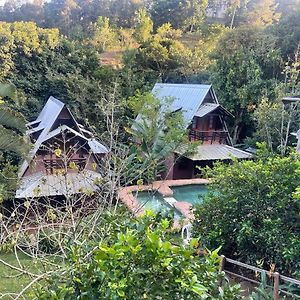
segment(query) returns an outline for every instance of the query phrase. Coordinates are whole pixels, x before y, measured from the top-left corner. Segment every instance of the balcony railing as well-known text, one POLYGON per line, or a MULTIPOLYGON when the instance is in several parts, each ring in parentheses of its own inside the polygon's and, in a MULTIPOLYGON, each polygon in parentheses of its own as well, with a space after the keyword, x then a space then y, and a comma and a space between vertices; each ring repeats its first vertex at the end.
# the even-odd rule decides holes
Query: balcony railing
POLYGON ((189 135, 189 140, 192 141, 198 141, 207 142, 211 144, 217 144, 215 143, 223 144, 227 142, 228 138, 228 132, 226 131, 204 131, 194 130, 190 130, 189 135))
POLYGON ((79 158, 75 159, 71 159, 67 161, 65 161, 61 159, 44 159, 44 162, 45 168, 48 174, 53 174, 55 169, 65 169, 66 167, 68 168, 75 169, 79 170, 79 171, 84 169, 86 164, 86 158, 79 158))

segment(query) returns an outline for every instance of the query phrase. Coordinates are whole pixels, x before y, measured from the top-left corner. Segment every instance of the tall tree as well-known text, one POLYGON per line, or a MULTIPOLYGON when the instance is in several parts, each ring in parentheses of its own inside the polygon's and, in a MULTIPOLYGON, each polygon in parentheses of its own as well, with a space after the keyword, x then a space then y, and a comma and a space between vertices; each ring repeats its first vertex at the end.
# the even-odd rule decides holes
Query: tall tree
POLYGON ((151 38, 151 34, 153 30, 153 23, 150 17, 145 9, 140 9, 137 13, 136 20, 135 31, 135 35, 137 39, 138 42, 143 43, 147 41, 151 38))
POLYGON ((0 145, 0 152, 7 152, 11 151, 23 155, 25 154, 25 140, 22 136, 25 132, 26 129, 25 124, 25 119, 22 115, 11 108, 4 102, 3 98, 8 97, 15 101, 16 99, 16 90, 14 86, 15 85, 0 83, 0 145))
POLYGON ((247 10, 245 13, 245 22, 252 25, 257 26, 264 26, 269 25, 279 20, 281 14, 277 12, 278 4, 275 0, 250 0, 248 4, 247 5, 247 10))
POLYGON ((184 24, 188 26, 190 32, 192 32, 196 29, 200 29, 199 28, 203 23, 205 19, 206 15, 206 10, 208 6, 208 0, 188 0, 190 1, 186 1, 186 18, 184 22, 184 24))
POLYGON ((253 119, 252 114, 259 100, 265 95, 272 99, 276 98, 276 81, 273 79, 278 71, 276 68, 280 61, 279 51, 274 50, 276 40, 273 36, 267 35, 262 31, 255 29, 247 29, 244 28, 228 32, 220 42, 214 55, 215 60, 215 64, 212 71, 212 80, 220 100, 226 108, 230 110, 235 117, 232 127, 233 141, 239 143, 246 133, 251 134, 253 123, 253 119))
POLYGON ((288 15, 283 15, 281 19, 278 24, 274 25, 270 30, 278 39, 278 46, 281 50, 281 52, 285 60, 293 57, 297 49, 300 42, 300 10, 295 12, 288 15))

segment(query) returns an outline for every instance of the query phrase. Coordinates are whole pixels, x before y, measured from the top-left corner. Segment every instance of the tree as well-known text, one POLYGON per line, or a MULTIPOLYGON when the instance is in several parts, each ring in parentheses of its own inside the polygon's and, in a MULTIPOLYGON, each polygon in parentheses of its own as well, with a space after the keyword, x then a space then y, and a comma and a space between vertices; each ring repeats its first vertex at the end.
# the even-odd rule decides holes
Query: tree
MULTIPOLYGON (((181 112, 172 112, 170 106, 172 99, 159 100, 149 93, 145 94, 139 94, 129 99, 129 104, 137 117, 132 123, 131 128, 126 128, 130 136, 131 143, 129 151, 129 155, 127 159, 128 169, 126 173, 127 182, 137 181, 139 179, 147 183, 151 183, 162 176, 166 168, 165 161, 173 151, 180 146, 184 148, 188 143, 188 136, 186 132, 186 127, 181 112)), ((189 146, 185 151, 190 151, 189 146)))
POLYGON ((299 42, 297 49, 295 50, 294 57, 289 57, 287 62, 285 63, 285 67, 283 70, 283 74, 285 75, 284 82, 285 93, 294 95, 298 93, 300 86, 300 44, 299 42))
POLYGON ((14 86, 10 84, 5 84, 1 83, 0 86, 0 148, 0 152, 9 151, 15 152, 21 155, 25 154, 26 145, 25 140, 22 136, 26 130, 25 123, 25 119, 22 115, 11 108, 3 101, 2 97, 9 97, 14 100, 16 96, 16 91, 14 86))
POLYGON ((110 22, 109 18, 105 17, 106 18, 99 17, 97 21, 96 28, 93 39, 92 40, 92 45, 97 48, 98 48, 100 52, 103 52, 112 48, 118 45, 118 40, 116 31, 112 28, 110 26, 110 22))
POLYGON ((186 6, 187 4, 187 17, 184 22, 185 25, 188 26, 190 32, 192 32, 196 29, 199 29, 202 24, 204 23, 206 15, 206 10, 208 6, 208 0, 188 0, 186 6))
POLYGON ((281 20, 270 28, 270 32, 274 34, 278 40, 278 46, 285 61, 294 56, 297 50, 299 44, 300 38, 300 11, 295 12, 288 15, 283 14, 281 20))
POLYGON ((143 43, 147 41, 151 38, 151 34, 153 30, 153 23, 150 17, 145 9, 140 9, 137 13, 137 19, 135 29, 135 35, 139 43, 143 43))
POLYGON ((278 3, 274 0, 252 0, 247 3, 247 9, 245 13, 245 22, 254 26, 265 26, 270 25, 276 22, 280 19, 280 13, 277 12, 278 3))
POLYGON ((274 50, 276 40, 273 36, 264 34, 263 32, 256 29, 248 29, 242 28, 227 33, 220 42, 213 56, 215 60, 215 64, 212 69, 212 74, 211 78, 220 101, 224 106, 232 112, 235 117, 232 126, 233 139, 234 143, 242 140, 246 133, 245 130, 253 125, 253 121, 252 114, 258 102, 264 95, 272 100, 276 98, 278 93, 277 86, 274 76, 278 71, 277 67, 280 61, 278 50, 274 50))
POLYGON ((154 27, 157 28, 161 26, 166 23, 170 22, 173 27, 179 29, 177 28, 182 28, 185 18, 186 15, 184 13, 185 5, 185 1, 173 0, 155 0, 154 2, 153 0, 153 4, 151 7, 151 13, 152 19, 154 22, 154 27))
POLYGON ((23 23, 25 22, 18 22, 10 23, 0 22, 0 34, 1 38, 0 63, 0 78, 7 78, 11 76, 10 72, 14 67, 18 57, 23 56, 29 58, 35 53, 40 53, 47 48, 53 49, 57 46, 59 38, 59 33, 57 29, 48 29, 38 28, 35 23, 31 22, 23 23))
POLYGON ((285 75, 285 82, 279 86, 281 90, 280 97, 271 103, 265 96, 261 101, 260 100, 257 108, 254 112, 254 118, 256 122, 256 130, 253 135, 253 140, 260 142, 266 142, 271 152, 276 152, 281 153, 282 156, 286 154, 288 145, 291 145, 290 140, 290 132, 297 132, 299 128, 300 115, 299 104, 297 101, 293 103, 283 105, 282 99, 282 95, 293 95, 297 94, 299 87, 299 77, 300 71, 299 67, 298 48, 294 60, 290 59, 286 63, 282 73, 285 75))
POLYGON ((288 146, 291 146, 291 132, 297 132, 299 128, 300 115, 299 104, 295 103, 288 104, 284 106, 280 98, 274 102, 267 101, 269 99, 263 98, 260 102, 257 108, 254 113, 254 118, 256 122, 256 131, 254 132, 252 140, 256 142, 265 142, 269 150, 273 153, 278 153, 282 156, 286 155, 288 151, 288 146))
POLYGON ((253 265, 259 264, 265 268, 269 268, 273 263, 277 271, 283 272, 290 275, 299 270, 300 264, 297 258, 300 254, 299 241, 300 243, 299 229, 300 203, 295 193, 299 185, 300 176, 298 158, 292 155, 287 157, 269 156, 269 152, 266 148, 261 150, 260 157, 253 161, 234 162, 230 165, 220 164, 215 165, 214 169, 208 170, 207 176, 212 179, 211 192, 204 201, 204 203, 196 208, 194 228, 196 234, 207 248, 212 248, 218 245, 222 246, 221 253, 228 256, 253 265))
POLYGON ((3 99, 10 98, 16 106, 16 101, 17 93, 14 85, 8 84, 0 83, 0 171, 0 209, 5 200, 14 198, 16 187, 17 189, 17 167, 12 165, 9 161, 3 159, 3 154, 13 152, 20 156, 24 157, 29 147, 29 143, 25 140, 24 135, 26 130, 25 123, 25 119, 22 114, 11 108, 3 99))

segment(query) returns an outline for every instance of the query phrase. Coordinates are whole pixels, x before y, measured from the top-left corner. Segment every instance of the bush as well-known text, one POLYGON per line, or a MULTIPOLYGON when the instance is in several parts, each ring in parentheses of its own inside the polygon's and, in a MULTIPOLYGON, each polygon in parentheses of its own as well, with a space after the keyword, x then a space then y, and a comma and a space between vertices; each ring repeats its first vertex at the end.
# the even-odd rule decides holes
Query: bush
POLYGON ((132 223, 127 226, 116 226, 109 236, 98 243, 92 243, 88 245, 72 245, 69 250, 67 265, 62 271, 49 279, 48 284, 41 289, 36 296, 40 299, 176 299, 242 299, 238 295, 238 286, 231 286, 227 284, 220 288, 218 284, 225 274, 218 271, 219 259, 217 251, 213 251, 204 256, 200 257, 194 255, 195 239, 189 247, 175 245, 170 242, 170 223, 168 219, 162 219, 159 223, 154 215, 148 213, 145 217, 137 221, 131 220, 132 223))
POLYGON ((208 247, 222 246, 221 252, 228 256, 251 264, 263 266, 268 269, 274 263, 277 270, 286 273, 293 273, 300 270, 300 219, 300 204, 295 191, 300 181, 300 163, 295 155, 283 158, 279 157, 260 158, 255 161, 234 162, 230 165, 217 164, 214 169, 207 170, 207 176, 212 178, 211 188, 214 192, 209 194, 202 205, 196 208, 194 227, 195 232, 199 235, 202 242, 208 247))

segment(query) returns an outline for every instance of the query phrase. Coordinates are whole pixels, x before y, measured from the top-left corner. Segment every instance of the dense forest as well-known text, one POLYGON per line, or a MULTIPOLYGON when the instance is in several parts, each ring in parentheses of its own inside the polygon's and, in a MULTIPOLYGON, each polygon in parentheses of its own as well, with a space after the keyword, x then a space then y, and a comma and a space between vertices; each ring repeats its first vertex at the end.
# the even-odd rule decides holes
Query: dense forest
MULTIPOLYGON (((255 134, 256 120, 255 112, 261 100, 277 102, 283 94, 295 93, 299 78, 299 45, 300 35, 299 12, 299 2, 295 0, 277 2, 273 0, 231 1, 204 1, 200 0, 182 1, 135 1, 131 0, 113 1, 94 0, 96 1, 42 1, 22 2, 8 1, 0 8, 1 32, 1 81, 14 83, 18 91, 20 104, 19 109, 29 121, 34 117, 51 94, 68 103, 82 121, 87 122, 101 133, 101 112, 95 108, 101 97, 105 97, 117 87, 117 96, 120 102, 134 95, 138 90, 142 92, 150 90, 155 82, 194 83, 212 83, 220 101, 235 116, 235 120, 231 125, 234 143, 244 143, 246 137, 254 138, 254 142, 248 139, 250 144, 262 139, 259 130, 255 134)), ((131 111, 126 110, 124 117, 131 111)))

